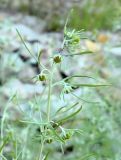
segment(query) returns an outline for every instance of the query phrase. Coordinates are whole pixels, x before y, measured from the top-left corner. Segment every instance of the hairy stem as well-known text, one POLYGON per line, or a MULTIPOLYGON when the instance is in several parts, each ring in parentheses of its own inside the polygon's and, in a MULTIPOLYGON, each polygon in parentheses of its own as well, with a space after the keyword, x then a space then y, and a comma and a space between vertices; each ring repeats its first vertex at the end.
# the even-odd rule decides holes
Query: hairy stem
MULTIPOLYGON (((1 144, 3 144, 3 139, 4 135, 3 131, 4 133, 4 123, 7 110, 9 106, 7 105, 9 104, 7 104, 3 112, 3 116, 1 122, 1 144)), ((1 151, 1 156, 3 152, 3 148, 1 151)))
POLYGON ((52 67, 52 72, 50 74, 48 88, 48 96, 47 109, 47 120, 49 123, 50 119, 50 115, 51 103, 51 99, 52 85, 53 71, 53 64, 52 67))
POLYGON ((42 156, 44 145, 44 141, 42 141, 41 146, 40 153, 39 160, 42 160, 42 158, 43 154, 42 156))

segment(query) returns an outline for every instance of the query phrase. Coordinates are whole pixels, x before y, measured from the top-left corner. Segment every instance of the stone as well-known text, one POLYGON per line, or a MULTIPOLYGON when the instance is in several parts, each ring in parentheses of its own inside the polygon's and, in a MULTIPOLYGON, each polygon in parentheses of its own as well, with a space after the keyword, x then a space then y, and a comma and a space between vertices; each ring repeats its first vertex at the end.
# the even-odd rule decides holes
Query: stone
POLYGON ((44 87, 40 84, 35 84, 37 85, 33 84, 25 84, 20 81, 21 80, 15 79, 11 79, 6 83, 5 84, 1 89, 1 93, 6 97, 10 98, 11 95, 17 93, 18 93, 18 96, 22 99, 28 99, 32 98, 35 94, 40 94, 42 92, 43 88, 44 87))

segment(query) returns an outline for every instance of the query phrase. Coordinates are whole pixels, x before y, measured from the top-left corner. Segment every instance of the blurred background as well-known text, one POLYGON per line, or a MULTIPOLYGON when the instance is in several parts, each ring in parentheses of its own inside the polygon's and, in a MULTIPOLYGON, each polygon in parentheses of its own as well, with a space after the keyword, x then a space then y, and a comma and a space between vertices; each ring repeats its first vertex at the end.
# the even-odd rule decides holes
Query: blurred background
MULTIPOLYGON (((50 152, 49 160, 61 160, 59 159, 68 160, 121 160, 121 1, 119 0, 0 0, 0 117, 2 117, 4 109, 7 104, 10 97, 16 93, 18 97, 16 102, 10 102, 9 111, 6 116, 6 122, 7 132, 11 127, 15 128, 10 130, 16 133, 18 139, 22 140, 24 133, 24 127, 19 122, 21 115, 17 106, 19 103, 25 111, 29 113, 32 106, 32 102, 36 94, 38 98, 46 84, 39 84, 33 83, 32 78, 41 72, 37 64, 34 60, 27 52, 16 32, 16 28, 19 30, 27 45, 36 56, 41 49, 44 53, 42 57, 43 64, 48 65, 48 56, 52 56, 61 46, 63 38, 63 29, 68 15, 73 8, 73 11, 70 15, 67 27, 73 29, 79 30, 84 29, 88 39, 80 41, 82 48, 86 48, 96 53, 92 55, 85 55, 78 57, 74 57, 73 61, 66 62, 62 67, 58 69, 56 77, 59 79, 71 75, 75 72, 88 75, 103 80, 108 83, 112 84, 112 86, 99 89, 82 88, 80 92, 78 89, 74 93, 88 101, 99 101, 99 104, 89 103, 83 103, 83 107, 82 111, 77 118, 73 119, 67 126, 80 128, 83 132, 83 134, 74 136, 64 147, 64 154, 61 153, 61 148, 58 144, 47 145, 45 150, 50 152)), ((14 155, 12 148, 11 142, 8 141, 5 148, 5 155, 8 160, 14 155)), ((35 142, 30 140, 28 153, 31 157, 35 157, 37 149, 33 147, 35 142)), ((58 96, 53 94, 53 110, 60 102, 57 101, 58 96)), ((68 94, 67 99, 72 102, 72 97, 68 94)), ((28 137, 32 139, 33 134, 28 137)), ((34 158, 27 158, 30 160, 34 158)))

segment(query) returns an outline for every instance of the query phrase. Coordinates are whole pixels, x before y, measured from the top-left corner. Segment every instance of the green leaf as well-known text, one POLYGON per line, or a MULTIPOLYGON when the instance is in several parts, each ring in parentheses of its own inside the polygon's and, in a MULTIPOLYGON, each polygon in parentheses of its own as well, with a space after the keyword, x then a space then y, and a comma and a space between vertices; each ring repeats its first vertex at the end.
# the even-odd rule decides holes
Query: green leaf
POLYGON ((111 86, 111 84, 71 84, 72 86, 77 87, 102 87, 111 86))
POLYGON ((61 82, 65 81, 65 82, 73 78, 79 78, 77 77, 84 78, 88 78, 96 80, 96 79, 90 76, 84 75, 71 75, 73 76, 69 76, 65 78, 60 81, 53 84, 53 87, 57 85, 60 85, 61 83, 61 82))
POLYGON ((56 131, 52 126, 51 124, 50 127, 50 128, 53 133, 55 136, 56 137, 63 143, 64 143, 64 140, 60 137, 56 131))
POLYGON ((77 77, 84 78, 90 78, 96 80, 96 79, 90 76, 84 75, 74 75, 67 77, 62 80, 65 81, 66 81, 73 78, 79 78, 77 77))
POLYGON ((69 106, 65 106, 58 109, 55 114, 61 113, 59 112, 63 113, 66 112, 70 110, 79 104, 79 102, 77 102, 72 105, 68 107, 69 106), (62 110, 65 109, 64 111, 62 110), (62 111, 63 112, 61 112, 61 111, 62 111))
POLYGON ((4 147, 7 143, 10 137, 10 135, 8 135, 4 140, 2 145, 0 147, 0 153, 1 153, 4 147))
POLYGON ((82 108, 82 105, 78 110, 71 114, 66 117, 65 117, 62 119, 57 121, 58 124, 62 124, 69 119, 72 118, 80 112, 82 108))
POLYGON ((38 64, 40 64, 41 58, 41 56, 43 52, 43 50, 40 50, 38 54, 38 64))
POLYGON ((96 104, 100 102, 94 101, 96 102, 92 101, 86 100, 82 98, 81 98, 75 94, 73 93, 71 93, 72 95, 78 99, 80 99, 80 100, 85 102, 86 103, 91 103, 96 104))
POLYGON ((49 123, 45 122, 40 122, 32 121, 28 121, 20 120, 21 124, 22 123, 34 124, 39 125, 47 125, 49 123))
POLYGON ((80 160, 88 160, 89 158, 94 156, 94 154, 91 154, 83 156, 81 159, 77 159, 80 160))
POLYGON ((0 154, 0 157, 2 157, 2 160, 5 159, 3 160, 7 160, 7 159, 4 155, 0 154))
POLYGON ((49 153, 49 151, 44 158, 43 160, 47 160, 49 153))
POLYGON ((23 44, 27 50, 30 55, 37 61, 36 57, 35 57, 26 44, 23 38, 17 28, 16 30, 17 32, 19 37, 20 37, 21 40, 23 44))
POLYGON ((78 53, 70 54, 66 54, 62 56, 67 56, 65 57, 69 56, 82 55, 87 54, 91 54, 95 53, 91 51, 90 50, 86 51, 82 51, 78 53))

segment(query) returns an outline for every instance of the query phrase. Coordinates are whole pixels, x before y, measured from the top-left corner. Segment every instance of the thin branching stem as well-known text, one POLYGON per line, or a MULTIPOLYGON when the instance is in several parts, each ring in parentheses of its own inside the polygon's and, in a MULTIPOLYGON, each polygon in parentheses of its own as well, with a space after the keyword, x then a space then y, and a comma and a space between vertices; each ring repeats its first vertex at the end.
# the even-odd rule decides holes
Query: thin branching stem
MULTIPOLYGON (((4 132, 4 124, 6 113, 8 109, 9 105, 7 104, 3 112, 3 115, 1 123, 1 144, 3 144, 4 132)), ((2 154, 3 152, 3 148, 1 151, 1 155, 4 155, 2 154)))
POLYGON ((48 123, 50 120, 50 116, 51 102, 51 98, 52 86, 53 72, 54 67, 53 69, 54 65, 53 63, 52 65, 52 72, 50 74, 48 88, 48 95, 47 108, 47 119, 48 123))
POLYGON ((40 153, 39 160, 42 160, 43 154, 44 142, 43 140, 41 143, 40 153))

